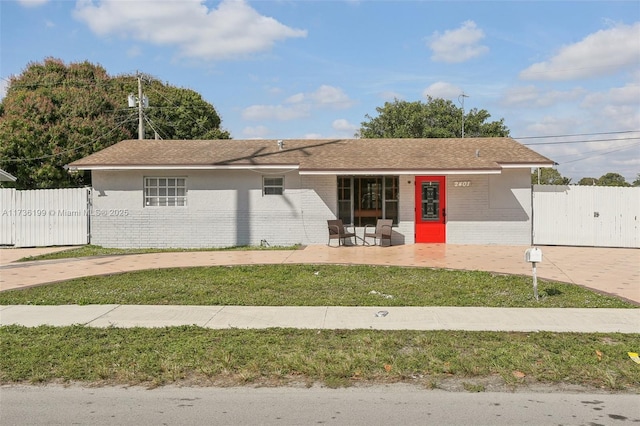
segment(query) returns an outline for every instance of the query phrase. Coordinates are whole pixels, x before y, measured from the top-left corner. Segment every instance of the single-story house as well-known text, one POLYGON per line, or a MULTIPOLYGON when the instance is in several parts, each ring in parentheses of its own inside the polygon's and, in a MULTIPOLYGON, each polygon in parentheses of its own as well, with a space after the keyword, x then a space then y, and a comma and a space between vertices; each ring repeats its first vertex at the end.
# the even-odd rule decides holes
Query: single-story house
POLYGON ((69 164, 69 170, 90 170, 92 175, 92 196, 91 243, 108 247, 220 247, 246 245, 326 244, 328 240, 327 220, 338 218, 355 227, 357 235, 361 235, 365 225, 373 225, 379 217, 394 220, 392 244, 408 244, 429 242, 464 244, 504 244, 527 245, 531 243, 532 215, 531 168, 553 166, 554 162, 510 138, 415 139, 251 140, 126 140, 69 164))

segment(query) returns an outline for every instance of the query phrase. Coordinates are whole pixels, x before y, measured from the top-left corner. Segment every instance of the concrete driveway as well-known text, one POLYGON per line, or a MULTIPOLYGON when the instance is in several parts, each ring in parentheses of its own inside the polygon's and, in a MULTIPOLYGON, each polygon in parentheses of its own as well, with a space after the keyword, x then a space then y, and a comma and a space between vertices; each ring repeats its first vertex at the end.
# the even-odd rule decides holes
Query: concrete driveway
MULTIPOLYGON (((111 274, 137 270, 176 267, 252 264, 358 264, 389 265, 487 271, 498 273, 532 276, 531 264, 524 261, 525 246, 463 245, 439 244, 416 244, 387 247, 369 246, 353 246, 331 247, 324 245, 312 245, 299 250, 265 251, 225 251, 162 253, 134 255, 103 256, 45 261, 15 262, 17 259, 46 252, 64 250, 69 248, 15 249, 0 249, 0 291, 46 284, 86 276, 111 274)), ((543 261, 537 264, 537 277, 580 285, 604 293, 611 294, 640 304, 640 249, 573 247, 542 246, 543 261)))

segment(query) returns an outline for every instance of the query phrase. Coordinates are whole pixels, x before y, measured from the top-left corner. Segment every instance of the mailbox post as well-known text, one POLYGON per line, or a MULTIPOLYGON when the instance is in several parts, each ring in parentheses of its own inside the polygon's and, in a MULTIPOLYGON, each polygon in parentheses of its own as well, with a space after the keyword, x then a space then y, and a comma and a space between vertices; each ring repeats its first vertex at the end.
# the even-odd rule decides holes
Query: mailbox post
POLYGON ((533 285, 535 300, 539 300, 538 293, 537 284, 536 265, 538 262, 542 262, 542 251, 538 248, 534 247, 526 250, 525 253, 525 261, 532 263, 533 285))

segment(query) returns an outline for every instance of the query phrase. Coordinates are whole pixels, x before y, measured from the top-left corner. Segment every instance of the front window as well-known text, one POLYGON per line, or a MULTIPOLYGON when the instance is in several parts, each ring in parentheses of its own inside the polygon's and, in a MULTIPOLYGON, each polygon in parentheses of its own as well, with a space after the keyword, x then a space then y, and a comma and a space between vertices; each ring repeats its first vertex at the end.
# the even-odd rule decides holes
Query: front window
POLYGON ((398 190, 399 178, 395 176, 372 176, 360 177, 338 176, 338 217, 346 223, 352 223, 356 226, 375 225, 377 219, 392 219, 396 225, 398 221, 398 190))
POLYGON ((284 178, 280 176, 276 177, 266 177, 266 175, 263 179, 263 195, 282 195, 284 191, 284 178))
POLYGON ((186 178, 180 177, 144 177, 144 206, 186 206, 186 178))

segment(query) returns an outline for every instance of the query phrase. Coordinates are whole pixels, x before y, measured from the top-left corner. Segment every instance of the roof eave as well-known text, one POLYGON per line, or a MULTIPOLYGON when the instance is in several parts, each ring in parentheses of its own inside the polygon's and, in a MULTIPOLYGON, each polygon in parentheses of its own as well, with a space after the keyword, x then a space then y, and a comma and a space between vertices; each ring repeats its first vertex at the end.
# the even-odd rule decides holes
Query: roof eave
POLYGON ((300 175, 395 175, 393 176, 402 175, 461 175, 476 174, 480 175, 491 174, 501 174, 501 168, 487 168, 485 169, 382 169, 364 169, 360 170, 346 169, 316 169, 312 170, 308 169, 299 171, 300 175))
POLYGON ((537 168, 552 167, 558 164, 552 161, 546 162, 541 162, 519 163, 500 163, 501 168, 505 169, 526 168, 537 168))
POLYGON ((0 181, 7 181, 14 182, 18 179, 9 173, 1 169, 0 170, 0 181))
POLYGON ((257 170, 261 169, 268 170, 297 169, 300 167, 296 164, 264 165, 180 165, 80 165, 76 165, 70 164, 68 167, 69 171, 93 170, 106 171, 144 170, 257 170))

